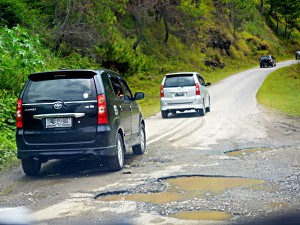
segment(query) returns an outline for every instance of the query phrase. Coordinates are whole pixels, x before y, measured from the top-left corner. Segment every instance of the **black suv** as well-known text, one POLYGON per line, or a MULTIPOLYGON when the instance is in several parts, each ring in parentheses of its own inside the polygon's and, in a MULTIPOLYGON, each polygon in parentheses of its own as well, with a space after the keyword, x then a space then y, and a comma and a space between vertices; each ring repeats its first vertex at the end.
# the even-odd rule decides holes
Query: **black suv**
POLYGON ((268 55, 266 56, 262 56, 260 59, 260 68, 271 66, 272 67, 276 66, 276 58, 272 57, 274 56, 268 55))
POLYGON ((133 95, 125 80, 113 71, 105 70, 60 70, 30 74, 17 102, 16 117, 16 139, 18 151, 17 156, 22 162, 22 166, 26 175, 35 176, 40 172, 41 164, 51 159, 58 159, 78 157, 105 157, 110 170, 115 171, 121 170, 124 165, 124 155, 127 149, 132 147, 134 154, 144 154, 146 146, 145 122, 140 109, 136 101, 144 98, 143 92, 138 92, 133 95))

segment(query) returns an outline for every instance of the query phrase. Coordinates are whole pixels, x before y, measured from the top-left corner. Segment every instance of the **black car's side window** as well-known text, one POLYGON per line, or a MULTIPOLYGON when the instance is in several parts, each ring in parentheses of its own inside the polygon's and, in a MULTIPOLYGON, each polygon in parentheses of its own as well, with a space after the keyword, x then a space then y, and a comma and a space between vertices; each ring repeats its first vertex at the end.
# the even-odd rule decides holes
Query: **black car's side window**
POLYGON ((122 98, 124 97, 124 93, 118 78, 112 77, 110 77, 110 79, 115 95, 118 98, 122 98))
POLYGON ((120 82, 122 89, 124 92, 125 98, 129 98, 127 99, 130 100, 134 97, 132 97, 132 93, 126 82, 124 80, 120 80, 120 82))

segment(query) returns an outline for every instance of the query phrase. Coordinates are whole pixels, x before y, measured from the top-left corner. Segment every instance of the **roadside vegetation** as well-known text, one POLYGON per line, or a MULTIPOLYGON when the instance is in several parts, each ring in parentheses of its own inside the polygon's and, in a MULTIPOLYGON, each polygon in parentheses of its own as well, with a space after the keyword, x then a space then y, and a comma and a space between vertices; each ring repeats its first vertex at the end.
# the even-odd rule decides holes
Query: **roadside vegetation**
POLYGON ((268 108, 275 109, 279 111, 288 115, 296 117, 300 117, 300 62, 289 67, 279 69, 269 75, 265 80, 257 95, 258 102, 268 108))
POLYGON ((92 69, 105 68, 117 71, 128 80, 133 91, 145 91, 145 99, 140 102, 144 115, 147 117, 159 111, 159 91, 160 83, 165 73, 181 71, 198 71, 204 76, 205 80, 214 83, 232 74, 254 66, 258 66, 260 55, 274 54, 278 61, 294 57, 294 53, 300 45, 300 3, 296 0, 279 1, 259 0, 213 0, 174 0, 146 0, 142 1, 132 0, 88 0, 84 1, 64 0, 49 1, 45 0, 0 0, 0 7, 0 169, 9 162, 14 161, 16 149, 15 140, 15 103, 28 74, 35 72, 63 68, 87 68, 92 69))

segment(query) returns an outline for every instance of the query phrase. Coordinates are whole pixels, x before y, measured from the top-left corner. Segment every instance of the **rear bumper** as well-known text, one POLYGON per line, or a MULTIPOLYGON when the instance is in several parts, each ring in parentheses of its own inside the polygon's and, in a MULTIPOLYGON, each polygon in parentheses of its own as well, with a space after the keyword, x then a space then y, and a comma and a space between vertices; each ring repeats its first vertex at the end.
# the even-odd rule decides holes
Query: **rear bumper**
POLYGON ((168 103, 163 99, 161 99, 161 103, 160 105, 161 111, 179 110, 199 110, 204 108, 203 101, 201 99, 197 99, 195 102, 189 103, 180 103, 172 104, 168 103))
POLYGON ((55 159, 68 158, 77 157, 106 156, 113 156, 117 154, 117 150, 116 146, 108 146, 110 147, 94 148, 84 149, 80 148, 76 149, 77 148, 67 149, 66 148, 60 149, 56 149, 30 150, 18 150, 17 155, 19 159, 31 157, 34 157, 48 160, 49 159, 55 159))
POLYGON ((29 143, 25 140, 24 135, 24 129, 18 129, 16 133, 17 153, 17 157, 20 159, 24 158, 33 157, 41 158, 46 160, 51 159, 69 158, 76 157, 81 157, 83 158, 93 156, 112 156, 117 155, 116 138, 116 132, 112 131, 110 127, 106 126, 98 129, 93 141, 85 142, 81 142, 77 140, 73 140, 69 139, 64 142, 52 142, 44 143, 46 142, 40 143, 35 137, 34 143, 29 143))

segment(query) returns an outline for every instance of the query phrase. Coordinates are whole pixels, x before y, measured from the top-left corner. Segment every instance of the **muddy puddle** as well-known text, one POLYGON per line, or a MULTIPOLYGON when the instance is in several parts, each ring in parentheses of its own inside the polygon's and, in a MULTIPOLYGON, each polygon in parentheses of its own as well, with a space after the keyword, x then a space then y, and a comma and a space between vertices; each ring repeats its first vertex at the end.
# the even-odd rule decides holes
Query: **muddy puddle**
POLYGON ((180 212, 170 216, 172 217, 180 219, 189 220, 208 220, 219 221, 226 220, 231 218, 231 216, 230 214, 226 212, 216 211, 191 211, 187 212, 180 212))
POLYGON ((226 155, 234 157, 238 157, 248 155, 253 154, 257 152, 261 152, 273 150, 274 149, 268 148, 257 148, 253 149, 250 149, 240 150, 227 152, 226 155))
MULTIPOLYGON (((128 194, 130 191, 115 193, 109 192, 106 194, 102 193, 95 198, 101 201, 131 201, 156 204, 161 205, 177 202, 177 203, 198 199, 205 199, 222 194, 226 190, 235 188, 258 189, 267 185, 263 180, 234 177, 217 177, 195 176, 185 176, 183 177, 176 177, 159 179, 167 185, 166 191, 154 193, 146 193, 128 194)), ((188 220, 209 220, 220 221, 229 219, 232 216, 228 213, 223 211, 185 211, 170 215, 169 216, 171 217, 188 220)))
POLYGON ((248 188, 252 186, 256 187, 264 184, 264 181, 255 179, 242 178, 228 177, 203 177, 196 176, 192 177, 186 177, 172 178, 164 180, 167 183, 168 187, 166 192, 152 193, 143 193, 123 195, 110 195, 97 198, 102 201, 129 201, 146 202, 156 204, 164 204, 172 202, 177 202, 189 200, 196 198, 202 199, 208 197, 217 195, 222 194, 224 190, 239 187, 243 187, 248 188))

